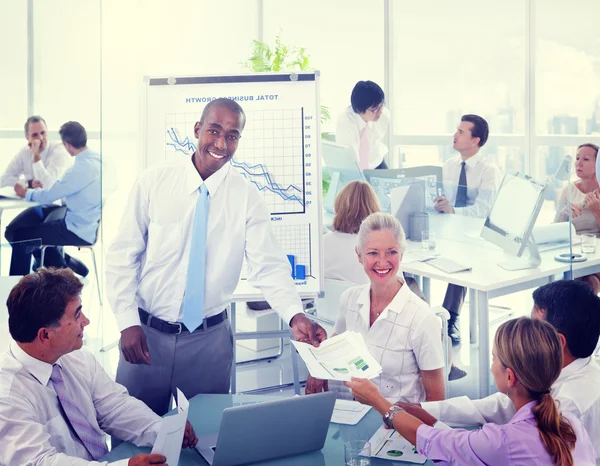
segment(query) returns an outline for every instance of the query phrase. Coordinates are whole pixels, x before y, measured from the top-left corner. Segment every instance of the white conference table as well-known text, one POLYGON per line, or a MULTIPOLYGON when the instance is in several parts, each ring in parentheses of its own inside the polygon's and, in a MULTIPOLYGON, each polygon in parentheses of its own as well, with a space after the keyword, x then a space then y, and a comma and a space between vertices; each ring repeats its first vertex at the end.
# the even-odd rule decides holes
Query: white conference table
MULTIPOLYGON (((568 248, 551 250, 541 254, 542 262, 539 267, 523 270, 509 271, 502 268, 497 264, 510 258, 499 248, 480 238, 474 237, 483 222, 452 218, 457 216, 432 216, 432 229, 438 232, 436 251, 443 257, 463 265, 473 267, 471 271, 452 274, 445 273, 424 262, 401 263, 402 271, 423 278, 423 292, 429 300, 431 279, 462 286, 469 289, 469 303, 471 343, 479 343, 479 396, 484 397, 491 393, 490 367, 489 306, 490 299, 537 287, 562 278, 570 278, 571 264, 555 261, 554 256, 561 252, 568 252, 568 248)), ((587 255, 587 262, 573 264, 573 278, 600 271, 600 251, 597 247, 595 254, 587 255)), ((407 251, 422 251, 420 242, 408 241, 407 251)))

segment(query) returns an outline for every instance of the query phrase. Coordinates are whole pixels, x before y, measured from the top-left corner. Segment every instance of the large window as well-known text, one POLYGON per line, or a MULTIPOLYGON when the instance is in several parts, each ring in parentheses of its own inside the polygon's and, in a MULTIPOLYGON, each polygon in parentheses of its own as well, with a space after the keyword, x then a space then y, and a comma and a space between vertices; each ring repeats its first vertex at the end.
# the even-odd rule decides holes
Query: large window
POLYGON ((324 125, 323 131, 335 131, 335 124, 337 117, 350 103, 350 93, 358 80, 372 80, 384 88, 384 24, 383 1, 338 0, 332 1, 308 0, 297 2, 290 2, 275 0, 265 0, 264 5, 264 41, 273 43, 276 35, 281 33, 283 43, 306 48, 309 52, 311 66, 321 71, 321 103, 331 110, 331 120, 324 125))
POLYGON ((495 159, 499 167, 516 170, 523 168, 523 143, 514 146, 514 138, 507 140, 498 136, 523 134, 525 130, 525 43, 526 31, 525 8, 521 0, 512 0, 500 3, 492 0, 468 0, 458 5, 441 0, 429 2, 393 2, 393 129, 396 145, 391 158, 392 165, 422 165, 422 153, 411 150, 404 145, 420 141, 427 143, 426 136, 432 136, 431 143, 439 141, 442 145, 428 154, 427 161, 440 163, 454 154, 451 147, 453 134, 462 114, 473 113, 483 116, 490 124, 491 136, 483 151, 495 159))

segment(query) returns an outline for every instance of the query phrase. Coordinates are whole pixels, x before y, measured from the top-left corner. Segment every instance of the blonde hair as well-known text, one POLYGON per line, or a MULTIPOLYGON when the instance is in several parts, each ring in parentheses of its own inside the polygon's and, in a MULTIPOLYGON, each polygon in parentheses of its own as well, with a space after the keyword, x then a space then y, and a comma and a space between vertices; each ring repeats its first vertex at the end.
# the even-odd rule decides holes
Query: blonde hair
POLYGON ((495 337, 495 345, 498 358, 505 367, 511 369, 520 383, 538 403, 533 410, 541 438, 555 465, 560 466, 573 466, 573 458, 571 452, 576 444, 576 435, 568 420, 563 417, 550 393, 550 389, 562 370, 563 360, 563 349, 557 332, 548 322, 523 317, 506 322, 500 326, 495 337))
POLYGON ((379 202, 373 189, 368 183, 361 181, 354 181, 349 183, 340 191, 336 197, 334 205, 335 214, 333 222, 334 230, 346 233, 354 234, 358 233, 362 221, 371 214, 381 210, 379 202))
POLYGON ((392 232, 399 246, 400 253, 404 253, 406 249, 406 235, 399 221, 393 215, 377 212, 370 215, 361 223, 358 235, 358 247, 361 252, 369 234, 374 231, 388 230, 392 232))

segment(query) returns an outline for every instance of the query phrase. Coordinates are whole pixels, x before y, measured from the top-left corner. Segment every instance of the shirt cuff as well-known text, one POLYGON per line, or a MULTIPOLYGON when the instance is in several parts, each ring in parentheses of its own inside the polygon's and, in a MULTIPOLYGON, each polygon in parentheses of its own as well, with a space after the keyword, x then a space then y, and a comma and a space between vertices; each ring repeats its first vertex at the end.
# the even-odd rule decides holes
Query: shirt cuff
POLYGON ((440 402, 422 402, 420 406, 435 418, 439 420, 441 416, 441 413, 440 402))
POLYGON ((26 200, 31 202, 34 191, 33 189, 29 189, 26 191, 25 198, 26 200))
POLYGON ((429 442, 428 441, 432 433, 436 431, 436 429, 425 424, 423 424, 418 427, 416 434, 416 448, 419 454, 426 456, 426 451, 428 447, 429 442))
POLYGON ((108 463, 108 466, 128 466, 130 458, 126 458, 126 459, 119 460, 115 462, 112 462, 108 463))
POLYGON ((114 314, 116 319, 119 330, 120 332, 130 327, 135 326, 140 326, 141 324, 137 306, 134 308, 130 308, 114 314))
POLYGON ((280 312, 279 314, 282 319, 287 325, 291 327, 291 321, 294 316, 299 313, 305 314, 303 307, 298 307, 294 306, 280 312))

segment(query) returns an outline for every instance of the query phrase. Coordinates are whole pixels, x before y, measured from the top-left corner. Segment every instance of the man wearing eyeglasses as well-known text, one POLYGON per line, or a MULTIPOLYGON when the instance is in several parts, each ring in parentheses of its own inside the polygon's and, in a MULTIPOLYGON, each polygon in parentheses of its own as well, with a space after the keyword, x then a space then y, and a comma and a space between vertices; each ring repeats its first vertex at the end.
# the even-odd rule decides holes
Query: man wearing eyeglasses
POLYGON ((383 139, 388 129, 390 118, 389 110, 384 107, 384 93, 380 86, 371 81, 359 81, 355 86, 351 95, 351 106, 347 107, 338 119, 336 131, 336 143, 349 146, 354 150, 358 157, 361 169, 384 169, 388 168, 384 160, 388 150, 387 146, 383 143, 383 139))

